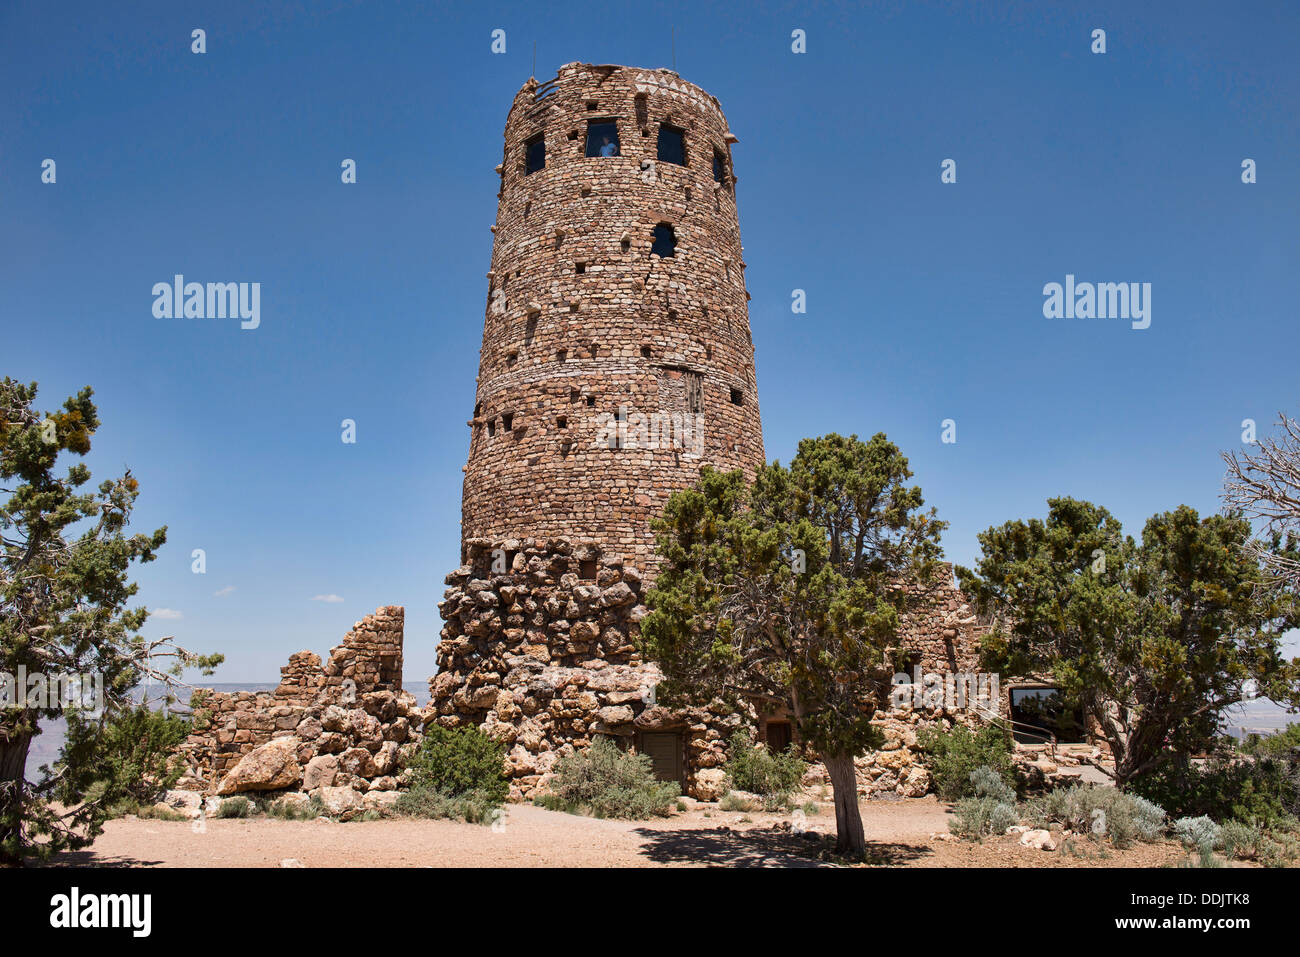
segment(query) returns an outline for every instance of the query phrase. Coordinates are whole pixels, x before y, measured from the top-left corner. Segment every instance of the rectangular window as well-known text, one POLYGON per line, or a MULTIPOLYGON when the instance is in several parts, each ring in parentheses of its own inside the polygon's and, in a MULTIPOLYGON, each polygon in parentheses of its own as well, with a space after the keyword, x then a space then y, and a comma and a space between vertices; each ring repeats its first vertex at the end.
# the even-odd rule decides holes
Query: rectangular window
POLYGON ((1051 687, 1013 689, 1010 693, 1010 716, 1013 722, 1013 734, 1016 740, 1025 743, 1040 743, 1051 736, 1061 743, 1077 743, 1085 740, 1084 728, 1077 714, 1065 704, 1059 689, 1051 687))
POLYGON ((618 130, 616 122, 612 120, 589 121, 588 126, 585 157, 608 157, 620 155, 618 130))
POLYGON ((659 161, 684 166, 686 165, 684 141, 684 130, 669 126, 660 126, 657 145, 659 161))
POLYGON ((525 175, 529 175, 545 168, 545 147, 544 134, 538 134, 525 142, 525 175))
POLYGON ((684 374, 687 411, 691 413, 702 413, 704 409, 704 395, 702 373, 689 371, 684 374))
POLYGON ((726 166, 725 159, 720 151, 715 150, 713 156, 713 177, 716 182, 721 183, 725 182, 726 166))

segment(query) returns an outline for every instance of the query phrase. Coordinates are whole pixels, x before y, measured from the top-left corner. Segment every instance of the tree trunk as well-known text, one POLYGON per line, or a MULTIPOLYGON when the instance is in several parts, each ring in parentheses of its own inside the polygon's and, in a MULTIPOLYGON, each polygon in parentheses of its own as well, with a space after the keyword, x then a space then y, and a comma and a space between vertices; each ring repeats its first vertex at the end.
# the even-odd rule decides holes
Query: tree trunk
POLYGON ((865 837, 859 808, 854 761, 852 755, 821 756, 832 785, 836 817, 837 835, 836 853, 858 858, 865 855, 865 837))
POLYGON ((25 787, 24 774, 31 738, 30 732, 10 731, 7 735, 4 727, 0 725, 0 866, 19 866, 23 863, 22 846, 22 805, 25 787))

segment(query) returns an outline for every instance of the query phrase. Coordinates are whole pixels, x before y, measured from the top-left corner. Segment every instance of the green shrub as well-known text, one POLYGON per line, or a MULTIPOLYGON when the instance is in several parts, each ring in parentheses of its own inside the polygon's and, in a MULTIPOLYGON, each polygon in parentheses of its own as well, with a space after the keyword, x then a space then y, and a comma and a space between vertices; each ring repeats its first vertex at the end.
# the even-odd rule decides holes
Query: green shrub
POLYGON ((734 733, 729 743, 729 756, 725 769, 730 787, 759 795, 765 810, 787 809, 792 806, 791 795, 799 790, 802 778, 808 766, 792 745, 784 751, 774 753, 762 744, 755 744, 749 729, 741 729, 734 733))
POLYGON ((1161 807, 1139 796, 1122 792, 1110 786, 1082 784, 1054 790, 1031 800, 1027 805, 1027 817, 1036 827, 1047 828, 1054 823, 1080 834, 1091 834, 1096 840, 1107 836, 1116 847, 1124 848, 1136 840, 1148 842, 1159 839, 1164 833, 1166 815, 1161 807))
POLYGON ((1293 749, 1300 748, 1300 724, 1291 723, 1284 729, 1272 735, 1264 736, 1252 733, 1241 743, 1241 750, 1250 755, 1278 760, 1289 760, 1293 749))
POLYGON ((1171 829, 1174 836, 1187 847, 1199 849, 1203 853, 1220 845, 1221 837, 1219 826, 1207 816, 1183 817, 1172 822, 1171 829))
POLYGON ((255 807, 246 797, 234 797, 222 801, 214 817, 219 818, 246 818, 252 816, 255 807))
POLYGON ((601 817, 627 819, 645 819, 655 816, 668 816, 681 790, 675 782, 660 782, 654 776, 650 759, 647 755, 621 751, 609 738, 597 737, 588 749, 564 756, 556 763, 550 785, 551 793, 559 799, 558 809, 601 817))
POLYGON ((1226 855, 1231 858, 1242 859, 1253 859, 1259 856, 1265 837, 1260 829, 1251 825, 1235 821, 1227 821, 1220 826, 1220 841, 1226 855))
POLYGON ((308 803, 296 802, 290 802, 281 798, 270 803, 266 810, 267 815, 275 818, 287 820, 310 820, 323 816, 328 816, 326 809, 318 797, 311 797, 308 803))
POLYGON ((1244 823, 1256 823, 1268 828, 1292 826, 1300 809, 1300 770, 1285 761, 1265 756, 1243 759, 1219 753, 1203 764, 1187 763, 1181 766, 1172 762, 1132 781, 1130 789, 1160 804, 1176 817, 1209 817, 1217 821, 1235 820, 1244 823))
POLYGON ((733 811, 746 812, 758 810, 758 802, 737 792, 729 791, 719 800, 719 809, 725 811, 733 811))
POLYGON ((936 791, 943 800, 955 800, 973 795, 971 773, 982 766, 990 767, 1008 786, 1014 786, 1015 782, 1012 742, 1009 733, 991 725, 986 725, 973 734, 965 725, 955 725, 952 730, 946 732, 936 727, 922 729, 918 734, 918 744, 922 752, 922 760, 929 771, 936 791))
POLYGON ((397 814, 409 817, 461 820, 476 824, 491 824, 495 819, 503 802, 496 795, 478 791, 468 791, 452 796, 428 787, 414 787, 399 796, 393 807, 397 814))
POLYGON ((950 823, 950 830, 959 837, 968 840, 979 840, 986 836, 1005 833, 1008 828, 1018 823, 1019 815, 1016 806, 1016 795, 996 770, 987 766, 980 766, 970 773, 969 789, 973 796, 961 799, 954 809, 955 817, 950 823))
MULTIPOLYGON (((103 799, 118 813, 135 813, 122 810, 132 804, 148 806, 160 801, 166 791, 174 785, 184 770, 184 764, 173 757, 173 751, 190 733, 190 721, 173 714, 165 714, 146 706, 124 709, 107 717, 103 725, 74 714, 69 716, 65 752, 70 753, 83 751, 92 755, 97 778, 92 791, 96 798, 103 799)), ((60 794, 63 799, 72 799, 72 794, 60 794)))
POLYGON ((430 724, 425 731, 423 740, 408 766, 412 772, 410 787, 412 791, 431 792, 448 797, 474 794, 477 800, 487 800, 499 806, 509 794, 509 785, 505 773, 505 745, 489 736, 476 726, 463 726, 453 730, 430 724))

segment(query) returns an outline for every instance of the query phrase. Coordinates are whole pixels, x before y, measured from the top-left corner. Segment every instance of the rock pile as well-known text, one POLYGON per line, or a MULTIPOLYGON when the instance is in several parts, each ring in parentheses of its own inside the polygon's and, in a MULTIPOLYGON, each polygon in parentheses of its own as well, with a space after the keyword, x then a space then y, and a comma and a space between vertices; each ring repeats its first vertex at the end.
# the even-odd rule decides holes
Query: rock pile
POLYGON ((305 792, 345 811, 362 805, 366 792, 395 792, 400 782, 399 769, 417 746, 427 713, 417 707, 414 696, 400 689, 404 610, 390 605, 359 621, 322 667, 319 656, 307 651, 296 653, 282 671, 281 684, 272 692, 199 692, 195 698, 195 729, 177 751, 188 767, 177 787, 225 796, 251 792, 305 792))

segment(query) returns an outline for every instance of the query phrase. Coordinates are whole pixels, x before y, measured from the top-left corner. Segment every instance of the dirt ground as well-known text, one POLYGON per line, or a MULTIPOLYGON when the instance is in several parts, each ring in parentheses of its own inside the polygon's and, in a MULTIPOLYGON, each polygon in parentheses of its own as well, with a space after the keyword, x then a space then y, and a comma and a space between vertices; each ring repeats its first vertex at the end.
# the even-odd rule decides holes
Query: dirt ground
MULTIPOLYGON (((723 812, 714 805, 695 805, 668 818, 645 822, 598 820, 525 805, 507 805, 504 824, 497 828, 443 820, 390 819, 366 822, 292 821, 264 818, 206 820, 201 831, 191 823, 129 818, 109 822, 91 849, 62 856, 56 863, 67 866, 215 867, 354 867, 567 866, 628 867, 651 866, 828 866, 826 849, 835 832, 833 809, 823 804, 817 814, 801 818, 787 814, 723 812)), ((1098 846, 1081 839, 1071 843, 1080 852, 1037 850, 1021 846, 1013 835, 974 844, 948 839, 948 806, 931 797, 909 800, 864 802, 862 810, 871 864, 879 866, 942 867, 1125 867, 1176 864, 1188 855, 1174 844, 1141 845, 1100 856, 1098 846)))

